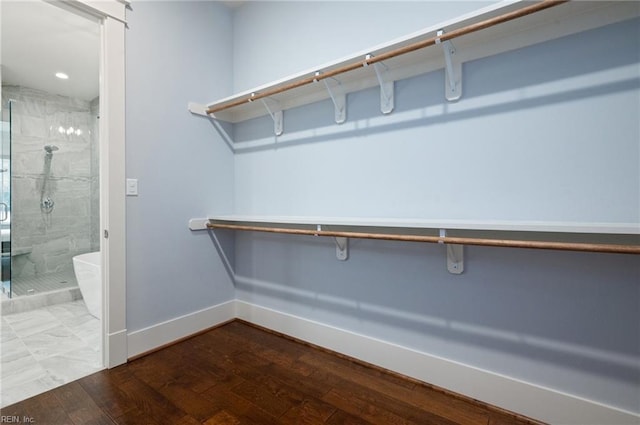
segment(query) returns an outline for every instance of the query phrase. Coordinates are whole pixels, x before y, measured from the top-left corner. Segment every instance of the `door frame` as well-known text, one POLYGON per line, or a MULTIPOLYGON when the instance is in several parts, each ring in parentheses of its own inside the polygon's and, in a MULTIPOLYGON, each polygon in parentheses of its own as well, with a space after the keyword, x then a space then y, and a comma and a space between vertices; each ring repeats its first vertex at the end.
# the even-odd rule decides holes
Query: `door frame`
POLYGON ((127 362, 126 295, 125 182, 125 50, 126 10, 129 0, 67 0, 57 1, 43 0, 76 13, 98 21, 101 27, 100 78, 100 118, 99 123, 100 145, 100 220, 103 293, 102 318, 102 343, 103 363, 105 367, 111 368, 127 362))

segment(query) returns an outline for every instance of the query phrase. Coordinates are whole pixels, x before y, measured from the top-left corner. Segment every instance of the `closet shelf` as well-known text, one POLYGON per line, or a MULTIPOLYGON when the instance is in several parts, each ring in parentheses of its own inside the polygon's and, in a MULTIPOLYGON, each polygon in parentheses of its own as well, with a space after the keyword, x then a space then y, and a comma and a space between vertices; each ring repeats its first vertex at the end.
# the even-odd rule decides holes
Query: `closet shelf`
POLYGON ((189 226, 192 230, 215 229, 267 232, 300 235, 309 235, 342 238, 372 239, 464 245, 561 250, 612 253, 640 254, 640 226, 636 224, 621 225, 605 223, 581 223, 494 222, 432 221, 377 219, 359 219, 308 217, 225 216, 213 216, 205 219, 192 219, 189 226))
POLYGON ((393 108, 393 85, 395 81, 426 73, 438 69, 445 68, 445 96, 450 100, 457 100, 462 92, 462 64, 468 61, 539 43, 564 36, 628 19, 640 15, 640 8, 636 2, 567 1, 545 0, 535 3, 517 0, 501 2, 455 19, 443 22, 413 34, 350 56, 255 88, 208 104, 189 103, 189 109, 192 113, 207 116, 213 119, 235 123, 270 114, 274 120, 277 135, 282 132, 282 111, 331 98, 335 106, 336 122, 345 122, 344 97, 349 93, 380 85, 382 113, 389 113, 393 108))

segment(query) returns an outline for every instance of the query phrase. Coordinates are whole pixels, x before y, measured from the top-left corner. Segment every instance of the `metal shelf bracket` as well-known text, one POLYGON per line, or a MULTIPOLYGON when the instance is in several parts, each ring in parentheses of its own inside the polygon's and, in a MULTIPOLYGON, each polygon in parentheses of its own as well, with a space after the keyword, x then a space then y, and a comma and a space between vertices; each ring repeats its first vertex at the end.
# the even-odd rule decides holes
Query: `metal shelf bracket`
POLYGON ((348 249, 349 245, 348 242, 348 238, 344 237, 335 237, 336 249, 336 258, 341 261, 346 261, 348 258, 348 253, 349 255, 348 249))
MULTIPOLYGON (((338 83, 333 89, 328 82, 326 78, 322 80, 327 90, 334 105, 335 113, 335 122, 340 125, 346 121, 346 94, 342 88, 341 84, 337 79, 330 78, 338 83)), ((318 71, 315 73, 316 77, 322 73, 318 71)), ((317 81, 317 79, 313 81, 317 81)))
MULTIPOLYGON (((446 244, 447 260, 447 267, 448 271, 452 274, 462 274, 464 270, 464 245, 454 244, 446 244)), ((446 234, 446 229, 440 229, 439 236, 442 240, 437 243, 441 244, 445 244, 446 234)))
POLYGON ((446 244, 447 252, 447 267, 448 271, 452 274, 462 274, 464 270, 464 245, 460 245, 446 244))
POLYGON ((449 40, 442 42, 440 38, 444 33, 444 30, 438 30, 437 33, 436 44, 442 45, 445 59, 445 96, 448 101, 455 101, 461 98, 462 92, 462 62, 456 58, 456 50, 452 42, 449 40))
MULTIPOLYGON (((385 79, 388 69, 382 62, 375 62, 373 65, 380 87, 381 112, 384 114, 390 114, 394 108, 394 81, 385 81, 385 79)), ((368 66, 368 61, 374 56, 368 53, 365 58, 364 66, 368 66)))
MULTIPOLYGON (((269 106, 269 104, 265 98, 260 98, 262 103, 274 122, 274 132, 277 137, 283 134, 283 112, 278 102, 273 100, 268 100, 272 103, 272 107, 269 106)), ((251 97, 253 97, 257 94, 251 92, 251 97)), ((249 103, 254 100, 249 99, 249 103)))

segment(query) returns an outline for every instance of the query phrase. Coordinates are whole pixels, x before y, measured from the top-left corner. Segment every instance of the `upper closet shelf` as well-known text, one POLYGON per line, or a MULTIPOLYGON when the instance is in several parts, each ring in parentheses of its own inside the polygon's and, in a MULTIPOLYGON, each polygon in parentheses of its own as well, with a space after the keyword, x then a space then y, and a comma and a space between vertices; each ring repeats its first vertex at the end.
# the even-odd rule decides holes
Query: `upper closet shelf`
POLYGON ((462 63, 538 43, 640 16, 640 3, 633 1, 560 1, 548 0, 536 2, 510 0, 499 3, 425 29, 413 34, 341 59, 208 104, 189 103, 189 110, 193 113, 224 121, 235 123, 270 114, 274 121, 276 135, 283 132, 283 110, 327 99, 333 100, 336 123, 346 121, 346 94, 375 86, 380 86, 381 113, 390 113, 394 108, 393 91, 395 81, 445 68, 444 97, 453 102, 463 95, 462 63))
POLYGON ((633 235, 640 236, 640 223, 621 223, 603 222, 599 223, 573 222, 530 221, 496 220, 455 220, 451 219, 433 220, 414 218, 353 217, 301 216, 287 216, 233 215, 215 215, 194 223, 195 227, 202 226, 209 220, 239 223, 296 225, 315 225, 349 227, 389 228, 404 229, 438 229, 488 231, 555 233, 560 232, 569 233, 623 235, 633 235))

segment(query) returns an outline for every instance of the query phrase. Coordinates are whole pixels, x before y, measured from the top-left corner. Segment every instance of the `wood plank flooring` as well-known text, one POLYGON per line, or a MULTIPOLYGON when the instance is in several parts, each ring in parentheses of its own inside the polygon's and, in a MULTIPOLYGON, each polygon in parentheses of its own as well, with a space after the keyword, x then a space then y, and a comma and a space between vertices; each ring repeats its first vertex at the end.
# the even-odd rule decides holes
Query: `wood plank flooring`
POLYGON ((32 423, 40 425, 81 425, 106 424, 183 425, 197 424, 214 425, 267 424, 370 424, 393 425, 397 424, 476 425, 536 424, 537 422, 486 405, 307 345, 237 320, 113 369, 102 371, 3 409, 0 415, 33 418, 32 423))

